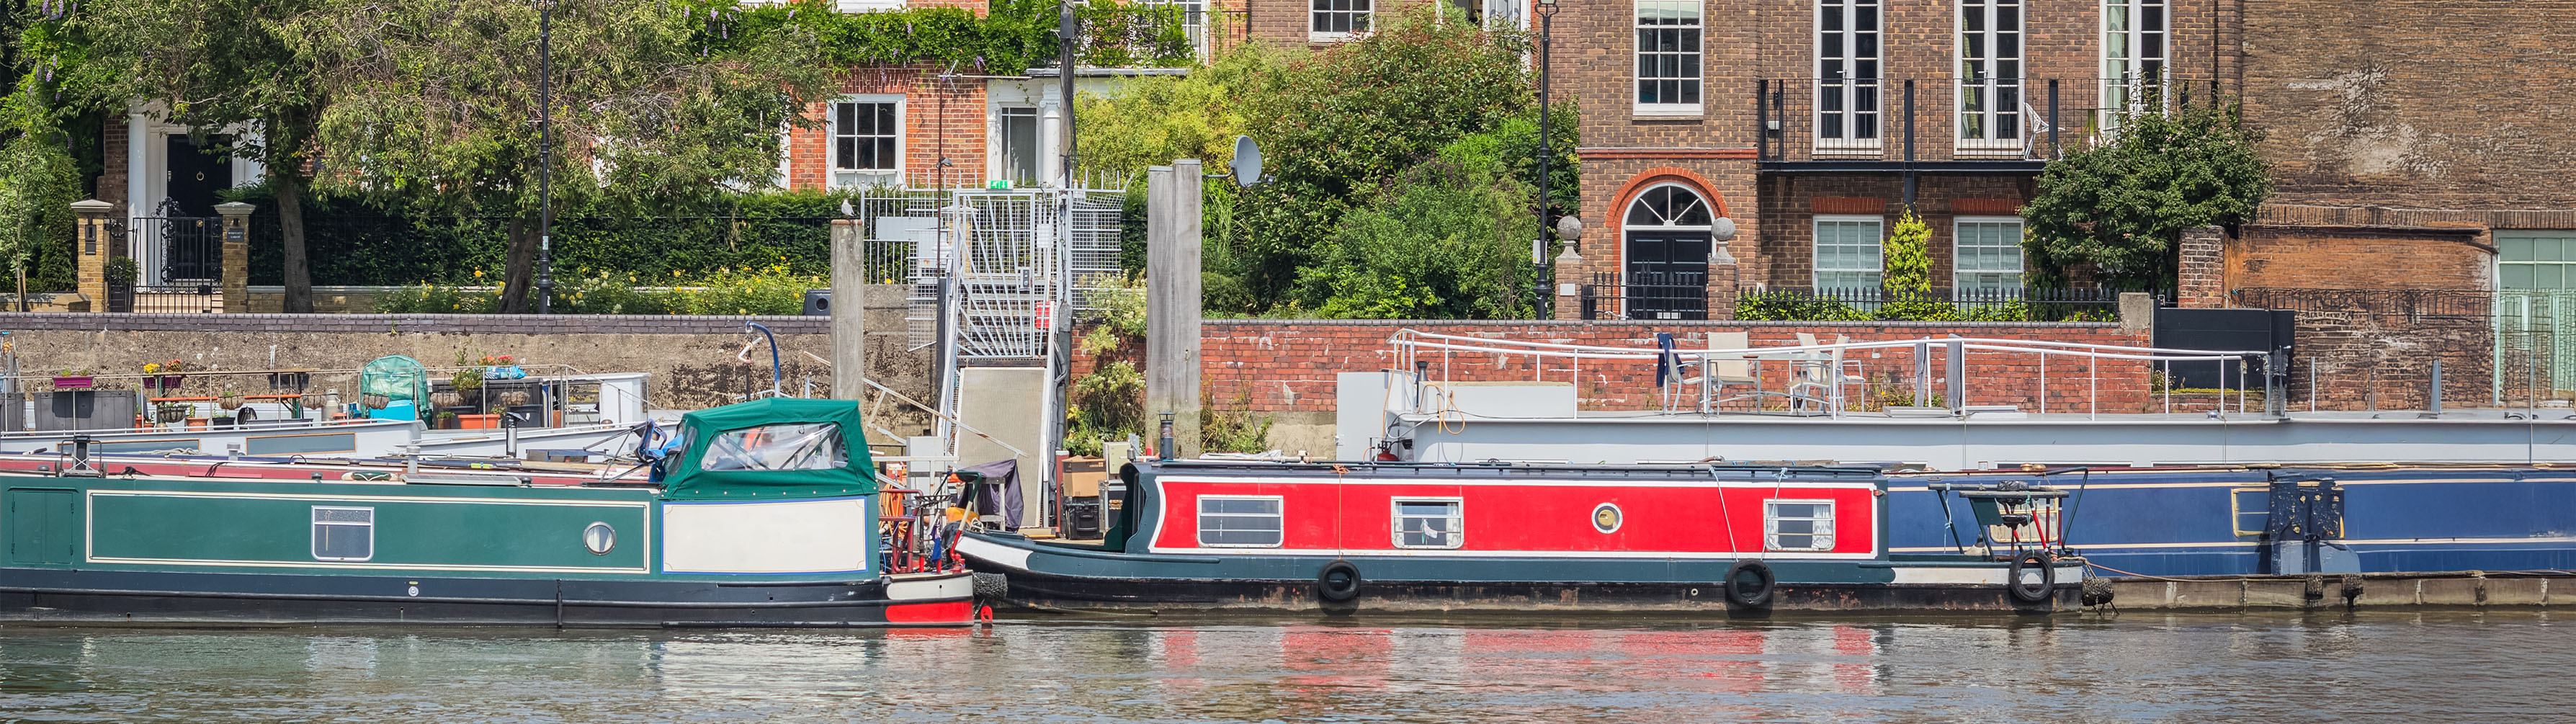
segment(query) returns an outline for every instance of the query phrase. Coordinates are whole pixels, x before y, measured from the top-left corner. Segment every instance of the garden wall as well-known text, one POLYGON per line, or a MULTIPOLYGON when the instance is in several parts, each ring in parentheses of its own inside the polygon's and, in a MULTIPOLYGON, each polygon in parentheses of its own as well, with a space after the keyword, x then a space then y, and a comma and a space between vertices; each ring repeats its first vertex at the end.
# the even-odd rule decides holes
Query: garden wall
MULTIPOLYGON (((644 372, 652 374, 646 397, 653 408, 694 409, 737 401, 746 390, 766 389, 771 381, 766 345, 752 351, 753 364, 736 361, 745 344, 759 337, 744 324, 756 320, 777 334, 786 387, 793 394, 809 382, 827 395, 832 379, 827 316, 727 317, 615 315, 513 315, 0 313, 0 330, 8 330, 24 374, 41 376, 64 368, 94 370, 103 375, 136 374, 144 363, 177 359, 206 370, 260 370, 278 368, 353 370, 373 358, 393 354, 409 355, 434 368, 453 366, 458 356, 509 355, 528 365, 562 364, 586 372, 644 372)), ((927 357, 910 349, 900 287, 870 288, 868 307, 870 377, 918 399, 928 399, 930 383, 927 357)), ((926 418, 890 404, 876 419, 887 428, 909 434, 926 428, 926 418)), ((314 387, 350 391, 355 381, 349 374, 318 374, 314 387)), ((218 384, 213 376, 200 376, 188 384, 218 384)))

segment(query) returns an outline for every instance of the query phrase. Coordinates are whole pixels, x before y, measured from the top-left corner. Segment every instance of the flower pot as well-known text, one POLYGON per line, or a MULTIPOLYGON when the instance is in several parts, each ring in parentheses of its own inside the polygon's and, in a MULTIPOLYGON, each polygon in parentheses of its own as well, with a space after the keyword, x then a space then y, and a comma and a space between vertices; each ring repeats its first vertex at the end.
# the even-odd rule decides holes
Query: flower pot
POLYGON ((244 398, 239 395, 224 395, 218 402, 219 407, 227 411, 232 411, 240 409, 245 403, 244 398))
POLYGON ((442 391, 431 393, 431 403, 438 408, 453 408, 463 405, 464 399, 462 395, 455 392, 442 391))
POLYGON ((189 409, 184 406, 171 406, 156 410, 156 418, 159 423, 178 423, 186 421, 189 416, 189 409))
POLYGON ((159 388, 165 390, 170 390, 178 388, 186 378, 182 375, 162 375, 155 378, 146 378, 147 382, 157 379, 159 388))
POLYGON ((524 391, 514 390, 500 394, 500 401, 504 407, 517 407, 526 405, 529 395, 524 391))
POLYGON ((304 408, 309 409, 320 409, 325 406, 326 400, 324 396, 319 394, 308 394, 303 395, 299 400, 300 405, 304 408))
POLYGON ((56 390, 79 390, 90 389, 94 384, 94 378, 89 375, 59 375, 52 378, 52 382, 56 390))
POLYGON ((498 414, 490 413, 483 414, 472 414, 458 415, 459 429, 475 430, 498 429, 498 414))
POLYGON ((388 396, 377 394, 366 394, 362 396, 362 404, 368 409, 378 410, 385 409, 390 403, 388 396))

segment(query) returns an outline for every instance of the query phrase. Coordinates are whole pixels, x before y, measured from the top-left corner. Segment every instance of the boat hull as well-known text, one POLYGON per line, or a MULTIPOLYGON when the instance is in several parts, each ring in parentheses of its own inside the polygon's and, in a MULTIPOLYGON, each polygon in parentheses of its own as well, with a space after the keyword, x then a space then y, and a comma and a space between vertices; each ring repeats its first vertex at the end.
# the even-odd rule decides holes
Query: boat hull
POLYGON ((2076 610, 2084 566, 2080 561, 2060 561, 2044 603, 2022 604, 2005 589, 2006 565, 1989 560, 1855 561, 1767 561, 1778 581, 1769 604, 1758 608, 1730 605, 1720 586, 1733 559, 1452 558, 1268 556, 1174 556, 1120 553, 1041 543, 1011 536, 969 534, 957 548, 975 570, 1003 575, 1009 603, 1039 609, 1344 613, 1505 614, 1533 612, 1753 614, 1774 611, 1855 612, 1944 612, 1979 611, 2042 613, 2076 610), (1357 595, 1345 603, 1321 597, 1318 578, 1324 566, 1338 561, 1350 563, 1363 578, 1357 595))
POLYGON ((971 623, 974 607, 971 577, 967 573, 912 574, 848 581, 776 583, 221 573, 4 568, 0 572, 0 621, 55 623, 246 625, 411 624, 529 625, 636 627, 697 626, 802 626, 825 627, 957 626, 971 623))

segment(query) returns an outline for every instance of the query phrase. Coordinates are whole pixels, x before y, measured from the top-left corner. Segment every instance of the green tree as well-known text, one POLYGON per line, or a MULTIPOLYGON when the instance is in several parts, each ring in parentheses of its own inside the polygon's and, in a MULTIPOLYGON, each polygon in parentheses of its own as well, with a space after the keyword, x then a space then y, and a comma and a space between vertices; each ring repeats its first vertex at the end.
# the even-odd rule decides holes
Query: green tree
POLYGON ((275 205, 283 252, 284 310, 291 313, 312 312, 311 278, 306 257, 304 208, 311 182, 308 166, 319 121, 330 102, 329 78, 303 50, 302 28, 344 10, 345 0, 108 0, 94 3, 97 12, 93 61, 118 74, 120 81, 106 88, 106 99, 133 97, 158 100, 163 119, 188 126, 202 138, 208 131, 242 126, 252 132, 233 135, 226 153, 258 160, 265 169, 264 183, 275 205))
POLYGON ((75 220, 68 205, 84 195, 84 172, 74 150, 95 145, 82 139, 83 132, 96 134, 94 89, 110 76, 88 61, 92 13, 76 13, 65 3, 28 4, 12 2, 0 8, 0 253, 17 272, 29 275, 30 290, 49 290, 69 285, 75 220))
POLYGON ((2228 99, 2196 103, 2187 98, 2170 113, 2154 113, 2150 104, 2139 104, 2142 111, 2125 114, 2107 141, 2075 152, 2047 165, 2038 181, 2038 195, 2022 210, 2030 226, 2024 244, 2032 275, 2044 284, 2073 267, 2092 266, 2105 283, 2132 289, 2144 285, 2171 286, 2175 272, 2173 250, 2182 230, 2203 225, 2236 225, 2249 218, 2270 189, 2268 173, 2255 148, 2262 135, 2243 123, 2241 103, 2228 99))
POLYGON ((1946 301, 1934 298, 1931 273, 1934 265, 1928 251, 1931 231, 1910 206, 1904 212, 1883 243, 1885 268, 1883 284, 1890 300, 1882 305, 1881 316, 1894 319, 1936 319, 1944 317, 1951 307, 1946 301))
POLYGON ((500 312, 526 311, 534 274, 540 206, 539 111, 551 110, 551 185, 558 204, 574 208, 600 199, 668 207, 716 204, 742 186, 762 184, 775 173, 781 126, 812 123, 798 112, 806 99, 818 97, 827 77, 818 41, 799 24, 746 24, 730 0, 664 2, 660 0, 553 0, 551 106, 539 106, 539 6, 523 3, 383 3, 337 0, 343 7, 295 23, 296 49, 332 82, 316 138, 333 162, 317 181, 326 185, 394 190, 463 218, 497 212, 508 242, 500 312))
POLYGON ((1460 318, 1514 318, 1532 316, 1528 299, 1534 268, 1528 260, 1530 241, 1538 236, 1537 220, 1529 205, 1535 191, 1512 172, 1509 136, 1534 134, 1534 123, 1515 119, 1498 132, 1472 135, 1449 144, 1435 159, 1419 164, 1388 184, 1375 199, 1343 216, 1317 262, 1301 269, 1299 296, 1323 317, 1443 319, 1460 318))

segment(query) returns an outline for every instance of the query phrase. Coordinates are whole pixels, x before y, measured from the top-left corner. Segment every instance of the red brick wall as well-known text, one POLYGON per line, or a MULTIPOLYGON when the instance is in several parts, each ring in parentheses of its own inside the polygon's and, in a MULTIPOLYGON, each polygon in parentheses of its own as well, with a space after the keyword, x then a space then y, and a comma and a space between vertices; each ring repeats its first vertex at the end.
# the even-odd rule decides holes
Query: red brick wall
POLYGON ((2274 172, 2274 203, 2447 209, 2564 209, 2576 206, 2576 185, 2564 183, 2565 169, 2576 167, 2576 137, 2564 132, 2576 111, 2576 52, 2567 41, 2576 31, 2576 4, 2562 0, 2510 3, 2475 0, 2343 0, 2335 2, 2244 0, 2243 49, 2248 121, 2269 133, 2264 154, 2274 172))
MULTIPOLYGON (((852 69, 841 78, 840 94, 902 94, 904 98, 902 143, 907 186, 979 185, 984 176, 987 133, 986 80, 960 77, 942 78, 940 68, 925 66, 852 69), (945 156, 953 164, 947 169, 937 169, 937 161, 945 156)), ((828 186, 830 157, 827 125, 792 130, 788 146, 788 187, 799 189, 822 188, 828 186)), ((827 111, 828 101, 809 104, 807 113, 820 120, 827 111)))
POLYGON ((2246 226, 2239 237, 2228 240, 2225 251, 2226 285, 2229 290, 2253 287, 2283 288, 2492 289, 2490 266, 2494 251, 2491 235, 2481 228, 2445 229, 2382 229, 2347 227, 2246 226))
MULTIPOLYGON (((1398 363, 1387 340, 1399 330, 1538 342, 1653 348, 1655 332, 1673 332, 1680 348, 1707 348, 1711 331, 1747 331, 1756 346, 1795 345, 1801 331, 1830 344, 1840 335, 1855 341, 1904 340, 1947 335, 2144 346, 2145 333, 2125 333, 2115 324, 1911 323, 1585 323, 1522 321, 1208 320, 1202 324, 1202 380, 1213 395, 1245 394, 1253 412, 1324 412, 1334 409, 1336 373, 1393 369, 1398 363)), ((1549 360, 1534 369, 1530 360, 1458 353, 1444 364, 1437 354, 1426 355, 1432 378, 1470 381, 1575 380, 1585 409, 1654 409, 1658 404, 1651 362, 1586 360, 1578 368, 1564 360, 1549 360)), ((2036 410, 2041 362, 2036 355, 1970 352, 1968 358, 1969 404, 2006 404, 2036 410)), ((2103 362, 2098 371, 2101 412, 2137 412, 2149 405, 2144 364, 2103 362)), ((2048 410, 2060 412, 2085 412, 2094 378, 2085 361, 2054 356, 2048 362, 2048 410)), ((1910 349, 1854 353, 1870 389, 1912 389, 1913 360, 1910 349)), ((1785 390, 1788 372, 1784 363, 1766 363, 1762 372, 1767 390, 1785 390)), ((1076 360, 1076 375, 1088 373, 1090 359, 1076 360)), ((1936 351, 1934 370, 1938 378, 1941 360, 1936 351)))

